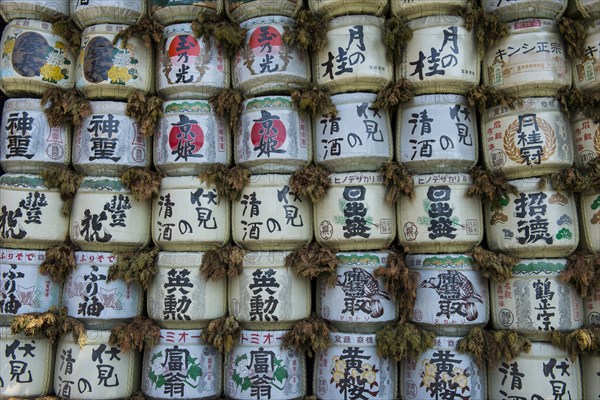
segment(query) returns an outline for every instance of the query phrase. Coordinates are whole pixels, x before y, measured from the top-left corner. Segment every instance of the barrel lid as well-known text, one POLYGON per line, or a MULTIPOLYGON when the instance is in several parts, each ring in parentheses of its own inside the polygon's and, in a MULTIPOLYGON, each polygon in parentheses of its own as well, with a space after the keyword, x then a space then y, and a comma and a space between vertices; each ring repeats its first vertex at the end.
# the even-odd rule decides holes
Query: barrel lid
POLYGON ((179 24, 175 24, 169 25, 164 27, 163 37, 166 38, 170 36, 171 35, 179 33, 186 33, 195 36, 195 35, 192 29, 192 23, 177 23, 179 24))
POLYGON ((250 252, 246 254, 243 260, 243 267, 251 268, 264 267, 285 267, 285 260, 290 251, 259 251, 257 252, 250 252))
POLYGON ((241 23, 239 27, 244 28, 249 30, 258 26, 263 25, 279 24, 284 25, 295 25, 295 21, 293 18, 282 16, 260 16, 262 17, 257 17, 249 19, 241 23))
POLYGON ((94 177, 88 176, 83 179, 81 184, 77 192, 92 191, 100 191, 115 192, 132 193, 127 189, 125 188, 121 182, 120 178, 116 177, 94 177))
POLYGON ((464 18, 459 16, 447 15, 433 15, 414 19, 408 22, 407 24, 413 31, 415 30, 427 28, 437 26, 443 26, 447 29, 446 25, 451 24, 459 26, 464 26, 465 24, 464 18))
POLYGON ((347 16, 342 16, 332 19, 329 23, 329 27, 333 28, 337 25, 372 25, 377 26, 383 28, 385 20, 385 18, 368 15, 345 15, 347 16))
POLYGON ((462 104, 466 105, 467 103, 466 97, 461 95, 455 94, 451 94, 448 93, 444 94, 431 94, 415 96, 412 100, 406 103, 400 104, 400 108, 408 108, 412 106, 430 105, 443 104, 443 105, 450 104, 462 104))
POLYGON ((26 109, 28 111, 32 109, 42 111, 50 106, 48 103, 45 107, 41 105, 41 99, 33 98, 11 98, 6 100, 4 104, 3 113, 9 111, 26 109))
POLYGON ((184 189, 195 189, 200 188, 205 189, 209 189, 208 185, 200 180, 197 176, 178 176, 174 177, 163 177, 160 186, 161 190, 184 189))
POLYGON ((385 266, 389 255, 389 251, 381 251, 379 252, 341 252, 336 254, 336 258, 340 261, 340 267, 351 267, 355 266, 370 267, 374 267, 385 266))
POLYGON ((198 100, 191 99, 187 100, 175 100, 165 101, 163 104, 163 111, 165 115, 172 114, 189 113, 187 114, 202 113, 212 113, 212 108, 208 100, 198 100))
MULTIPOLYGON (((542 178, 536 177, 531 178, 517 179, 508 181, 508 183, 514 186, 520 191, 540 191, 540 187, 545 185, 545 189, 542 191, 551 192, 558 191, 553 187, 551 182, 542 178)), ((549 200, 551 204, 565 202, 568 200, 564 194, 559 196, 555 196, 549 200)))
POLYGON ((126 114, 127 104, 126 102, 110 101, 90 101, 91 110, 93 114, 106 113, 120 114, 124 115, 126 114))
POLYGON ((332 103, 338 105, 338 104, 355 103, 361 103, 365 102, 370 103, 376 102, 377 94, 364 92, 355 92, 353 93, 347 93, 332 95, 331 98, 332 103))
POLYGON ((460 173, 448 174, 438 173, 436 174, 432 174, 414 175, 413 179, 415 186, 449 185, 472 185, 472 177, 468 174, 460 173))
POLYGON ((256 174, 251 176, 249 184, 244 188, 244 191, 251 191, 254 187, 261 186, 267 186, 280 187, 285 185, 289 185, 289 180, 291 175, 281 174, 256 174))
POLYGON ((57 191, 57 189, 48 189, 46 186, 42 177, 38 175, 30 174, 14 174, 8 173, 0 176, 0 186, 7 188, 9 187, 14 188, 22 188, 38 190, 51 191, 57 191))
POLYGON ((276 96, 266 96, 256 97, 245 100, 242 106, 244 110, 259 110, 267 108, 280 107, 291 108, 295 108, 292 101, 291 97, 287 96, 276 96))
POLYGON ((557 275, 567 269, 567 259, 520 259, 518 264, 513 267, 513 273, 516 275, 557 275))
POLYGON ((471 256, 464 254, 410 254, 406 256, 406 264, 408 268, 415 269, 472 269, 474 260, 471 256))
POLYGON ((201 264, 204 253, 202 252, 167 252, 161 251, 158 255, 158 259, 157 263, 159 267, 166 267, 175 268, 180 267, 187 268, 185 267, 198 268, 201 264))

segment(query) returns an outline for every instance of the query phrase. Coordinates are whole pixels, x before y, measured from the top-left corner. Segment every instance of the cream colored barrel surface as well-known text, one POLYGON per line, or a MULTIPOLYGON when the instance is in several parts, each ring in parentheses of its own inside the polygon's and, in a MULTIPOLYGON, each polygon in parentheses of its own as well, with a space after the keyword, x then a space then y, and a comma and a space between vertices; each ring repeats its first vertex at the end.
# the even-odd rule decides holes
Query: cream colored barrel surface
POLYGON ((313 119, 314 128, 315 162, 333 172, 346 172, 356 169, 359 164, 362 171, 376 171, 386 162, 393 158, 393 140, 390 114, 384 109, 375 110, 371 108, 376 98, 375 94, 360 92, 330 96, 332 102, 337 108, 337 116, 321 115, 313 119))
POLYGON ((422 174, 440 172, 446 173, 459 172, 468 172, 478 161, 478 137, 476 112, 473 107, 469 107, 464 96, 450 94, 418 95, 410 102, 400 105, 398 109, 396 129, 396 159, 407 167, 410 172, 422 174))
POLYGON ((85 177, 76 194, 72 209, 69 235, 71 240, 81 249, 90 251, 112 251, 117 252, 139 250, 146 246, 150 242, 151 208, 150 200, 139 201, 134 199, 130 191, 122 186, 119 178, 97 177, 85 177))
POLYGON ((290 175, 269 174, 252 176, 250 183, 242 190, 240 199, 232 202, 232 238, 239 246, 253 251, 290 250, 300 247, 309 243, 313 236, 312 220, 313 216, 313 207, 310 200, 298 196, 289 186, 290 175))
POLYGON ((553 20, 562 16, 567 7, 568 0, 510 0, 506 1, 490 0, 481 0, 484 10, 496 14, 502 21, 515 21, 530 18, 545 18, 553 20))
POLYGON ((163 115, 159 123, 159 127, 154 136, 154 164, 157 169, 169 176, 194 175, 204 172, 211 164, 216 163, 228 165, 231 161, 231 141, 227 122, 217 117, 210 103, 205 100, 176 100, 163 102, 163 115))
POLYGON ((309 0, 308 3, 310 10, 320 14, 332 17, 347 15, 369 15, 380 16, 386 13, 388 6, 388 0, 380 0, 354 1, 351 2, 343 0, 309 0))
POLYGON ((225 316, 227 312, 227 284, 225 279, 218 281, 206 281, 199 271, 204 253, 196 252, 159 252, 158 259, 158 271, 148 289, 147 294, 147 308, 148 316, 158 323, 162 328, 180 329, 205 328, 211 320, 225 316))
POLYGON ((256 331, 242 330, 240 340, 234 344, 233 350, 225 356, 224 379, 224 392, 227 398, 235 400, 250 400, 257 399, 257 393, 267 398, 282 400, 303 399, 306 393, 306 361, 304 353, 300 354, 292 348, 283 347, 282 337, 289 331, 256 331))
POLYGON ((214 37, 196 37, 193 32, 191 22, 165 26, 162 43, 158 46, 157 65, 157 79, 156 86, 158 94, 167 99, 206 99, 216 94, 221 89, 230 87, 230 66, 229 59, 225 57, 221 46, 216 41, 214 37))
POLYGON ((577 114, 575 117, 571 118, 571 128, 573 137, 574 137, 575 166, 581 167, 597 157, 600 157, 600 125, 593 122, 592 118, 585 117, 581 114, 577 114))
POLYGON ((254 174, 267 173, 290 173, 308 164, 312 158, 312 141, 310 116, 293 105, 291 97, 285 96, 268 96, 248 99, 243 103, 240 117, 235 136, 235 164, 247 168, 254 174))
POLYGON ((3 30, 0 45, 2 51, 0 59, 0 89, 9 97, 20 97, 29 95, 40 96, 47 90, 51 88, 69 89, 73 87, 75 80, 75 57, 66 46, 66 39, 52 32, 52 24, 35 20, 23 19, 18 19, 10 22, 3 30))
POLYGON ((389 358, 378 356, 376 349, 376 334, 340 333, 330 333, 332 344, 328 349, 316 353, 314 363, 313 392, 319 400, 342 400, 352 398, 358 393, 361 399, 395 399, 397 394, 398 378, 397 363, 389 358))
POLYGON ((553 346, 549 343, 532 343, 531 350, 526 354, 521 354, 511 361, 504 360, 490 364, 488 371, 488 399, 513 398, 540 399, 570 398, 575 399, 583 399, 581 380, 581 371, 579 363, 579 356, 572 360, 566 352, 553 346))
MULTIPOLYGON (((269 16, 250 19, 239 25, 247 31, 244 43, 232 60, 233 75, 232 80, 233 88, 238 89, 247 96, 288 93, 292 90, 310 82, 310 59, 306 51, 286 44, 282 38, 286 30, 296 23, 293 19, 281 16, 269 16)), ((251 5, 261 0, 254 0, 243 4, 251 5)))
POLYGON ((573 82, 573 86, 579 89, 594 92, 600 91, 600 57, 598 51, 598 44, 600 41, 600 20, 594 20, 592 26, 587 29, 587 35, 583 43, 584 53, 584 58, 572 57, 573 82))
POLYGON ((148 47, 141 38, 135 36, 130 38, 124 48, 120 39, 113 46, 113 41, 117 34, 127 28, 128 25, 102 24, 92 26, 85 29, 82 34, 82 43, 77 63, 77 71, 76 86, 78 91, 88 99, 102 99, 125 100, 130 93, 136 90, 140 90, 145 93, 151 92, 154 88, 153 71, 153 54, 152 47, 148 47))
POLYGON ((152 138, 143 136, 136 121, 126 113, 127 103, 110 101, 91 101, 92 114, 83 118, 81 123, 75 128, 73 142, 73 166, 78 172, 90 176, 118 176, 130 168, 145 168, 150 166, 152 161, 152 138))
POLYGON ((336 280, 334 286, 329 286, 327 280, 321 277, 317 281, 316 297, 317 301, 317 314, 331 323, 341 332, 350 332, 373 333, 385 325, 394 322, 399 314, 394 300, 385 288, 385 282, 383 277, 378 277, 374 275, 375 270, 381 267, 385 268, 389 252, 346 252, 337 254, 337 258, 340 262, 336 269, 336 280))
POLYGON ((200 337, 202 333, 200 330, 179 330, 161 329, 158 343, 145 349, 143 360, 141 391, 150 398, 163 400, 177 398, 192 399, 210 399, 217 398, 221 395, 222 375, 223 371, 221 357, 215 348, 205 343, 200 337))
POLYGON ((3 247, 27 249, 47 249, 63 242, 68 231, 68 217, 62 213, 63 201, 57 189, 48 189, 39 175, 14 174, 6 174, 0 177, 0 238, 3 247))
POLYGON ((555 21, 548 19, 527 19, 508 23, 509 34, 494 46, 487 50, 483 62, 483 83, 520 97, 549 96, 555 96, 560 88, 572 85, 571 64, 567 57, 566 48, 555 21))
POLYGON ((435 340, 434 346, 423 353, 416 359, 405 360, 400 363, 401 373, 400 372, 401 394, 404 399, 410 400, 415 399, 442 398, 483 399, 497 399, 501 397, 487 397, 487 380, 486 365, 478 366, 475 361, 470 355, 461 353, 455 350, 460 337, 437 336, 435 340))
POLYGON ((594 355, 592 356, 582 356, 581 360, 582 380, 584 399, 591 399, 600 398, 600 379, 597 378, 600 377, 600 355, 594 355))
POLYGON ((585 18, 600 18, 600 1, 596 0, 575 0, 573 1, 569 1, 568 10, 568 14, 573 14, 577 15, 579 13, 585 18))
POLYGON ((579 208, 581 235, 581 247, 586 248, 589 252, 596 253, 600 253, 600 187, 595 190, 591 190, 585 191, 579 194, 579 208))
POLYGON ((59 308, 61 303, 61 285, 53 281, 50 276, 41 274, 39 268, 45 257, 45 251, 0 248, 0 325, 9 325, 14 316, 36 312, 45 312, 54 307, 59 308))
POLYGON ((559 172, 571 166, 574 160, 573 141, 568 116, 561 111, 558 100, 548 97, 522 99, 522 104, 512 110, 504 106, 496 106, 487 109, 482 116, 481 130, 484 160, 486 168, 494 172, 499 172, 510 179, 523 178, 548 174, 559 172))
POLYGON ((222 10, 223 4, 222 0, 148 0, 149 12, 150 16, 154 18, 162 24, 165 25, 176 23, 194 21, 199 14, 220 14, 222 10))
POLYGON ((584 303, 584 325, 588 327, 600 327, 600 288, 595 288, 587 297, 583 299, 584 303))
POLYGON ((316 241, 322 245, 343 251, 356 250, 376 250, 386 248, 393 242, 396 236, 396 215, 394 206, 387 203, 385 199, 387 188, 384 183, 382 175, 376 172, 351 172, 349 173, 335 173, 330 176, 331 186, 323 198, 314 206, 314 232, 316 241))
POLYGON ((394 73, 392 60, 388 59, 383 38, 384 18, 365 15, 353 15, 335 18, 329 22, 327 34, 327 45, 317 53, 313 55, 313 75, 316 83, 329 89, 333 93, 356 91, 378 92, 388 83, 392 81, 394 73))
POLYGON ((65 127, 50 127, 49 123, 44 112, 45 107, 41 105, 39 99, 29 98, 22 99, 8 99, 4 104, 0 129, 0 164, 5 171, 11 173, 39 173, 50 166, 67 166, 71 158, 71 134, 69 129, 65 127))
POLYGON ((294 323, 304 318, 309 317, 311 308, 310 280, 299 276, 289 267, 285 266, 285 259, 289 252, 277 251, 253 252, 247 253, 243 260, 243 266, 241 275, 229 278, 228 292, 229 296, 229 314, 234 316, 244 328, 251 329, 271 330, 278 329, 290 329, 294 323))
POLYGON ((461 7, 467 4, 467 0, 414 0, 410 1, 402 0, 390 0, 391 12, 393 16, 403 17, 409 20, 432 15, 447 15, 452 14, 453 9, 456 7, 461 7))
POLYGON ((69 0, 4 0, 0 2, 0 16, 6 21, 11 21, 15 19, 23 19, 34 20, 49 21, 56 17, 69 17, 69 0))
POLYGON ((125 24, 132 25, 139 21, 146 13, 147 9, 146 0, 72 0, 70 8, 71 17, 81 29, 91 26, 105 23, 114 24, 125 24))
POLYGON ((490 292, 492 315, 492 322, 495 329, 510 329, 515 330, 533 340, 548 341, 552 332, 556 331, 565 332, 581 328, 583 324, 583 305, 582 298, 573 287, 559 279, 560 273, 567 269, 567 259, 521 259, 513 269, 513 276, 504 282, 492 280, 490 286, 490 292))
POLYGON ((66 399, 79 400, 115 400, 125 398, 138 391, 140 386, 141 354, 135 350, 123 351, 121 347, 109 344, 110 330, 87 330, 87 343, 82 347, 68 334, 62 336, 58 343, 57 348, 54 375, 54 391, 56 395, 66 399))
POLYGON ((416 94, 437 93, 449 93, 464 94, 479 83, 480 77, 480 60, 474 31, 467 31, 463 17, 455 16, 428 16, 410 21, 406 24, 413 32, 412 38, 407 41, 403 48, 400 59, 396 61, 396 79, 405 78, 415 86, 416 94))
POLYGON ((485 223, 487 242, 490 250, 499 251, 514 257, 567 257, 577 248, 579 241, 579 226, 575 200, 572 192, 560 191, 556 190, 548 183, 545 189, 539 189, 540 179, 531 178, 527 179, 508 181, 519 190, 517 195, 511 194, 499 201, 501 207, 494 210, 488 202, 485 206, 485 223))
POLYGON ((2 355, 2 361, 0 365, 0 398, 4 399, 15 398, 33 398, 42 397, 52 392, 52 383, 55 355, 54 346, 46 337, 39 335, 31 337, 22 333, 13 334, 10 327, 0 326, 0 351, 2 355))
POLYGON ((281 1, 275 0, 222 0, 227 14, 234 22, 242 22, 253 18, 267 16, 276 16, 295 17, 302 7, 303 2, 298 0, 285 0, 281 1))
POLYGON ((418 280, 417 295, 411 320, 425 329, 439 335, 466 336, 473 327, 485 327, 489 320, 489 303, 488 280, 474 268, 474 261, 472 257, 461 254, 416 254, 406 256, 406 263, 407 267, 418 274, 418 280))
POLYGON ((413 176, 415 188, 413 197, 401 196, 397 204, 398 230, 400 242, 410 248, 410 252, 425 253, 445 253, 469 251, 472 247, 478 245, 483 239, 483 214, 481 202, 478 197, 468 197, 467 192, 473 182, 469 174, 430 174, 413 176))

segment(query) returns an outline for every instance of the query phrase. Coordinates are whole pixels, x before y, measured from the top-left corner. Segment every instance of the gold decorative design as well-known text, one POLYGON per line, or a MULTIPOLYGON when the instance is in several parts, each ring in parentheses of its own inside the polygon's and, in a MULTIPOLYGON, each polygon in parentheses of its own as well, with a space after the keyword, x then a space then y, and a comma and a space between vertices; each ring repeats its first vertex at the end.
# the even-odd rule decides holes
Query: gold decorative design
POLYGON ((594 150, 597 156, 600 156, 600 129, 596 129, 596 130, 594 134, 594 150))
MULTIPOLYGON (((518 164, 523 164, 525 160, 520 153, 516 142, 516 138, 518 131, 519 123, 518 119, 510 123, 505 132, 503 142, 506 155, 513 161, 518 164)), ((546 161, 553 155, 556 150, 556 135, 551 125, 545 120, 539 117, 536 117, 536 121, 539 128, 542 132, 544 136, 544 144, 542 150, 541 161, 546 161)))

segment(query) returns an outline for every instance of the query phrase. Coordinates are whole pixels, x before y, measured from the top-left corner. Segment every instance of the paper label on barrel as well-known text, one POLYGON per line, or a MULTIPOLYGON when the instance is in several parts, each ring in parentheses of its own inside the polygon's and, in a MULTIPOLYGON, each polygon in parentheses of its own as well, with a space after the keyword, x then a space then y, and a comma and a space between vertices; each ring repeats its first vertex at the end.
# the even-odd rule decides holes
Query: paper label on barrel
POLYGON ((596 253, 596 252, 600 252, 600 191, 597 192, 585 193, 580 194, 580 217, 581 231, 589 251, 596 253))
MULTIPOLYGON (((35 312, 45 312, 54 306, 58 307, 60 304, 60 285, 54 282, 48 275, 44 276, 40 274, 38 266, 22 264, 16 260, 12 261, 8 261, 5 253, 9 252, 13 254, 15 259, 28 256, 28 250, 11 250, 5 249, 0 252, 0 315, 12 316, 35 312)), ((39 260, 40 264, 44 260, 39 260)), ((35 255, 31 254, 36 259, 35 255)))
POLYGON ((584 306, 585 322, 586 326, 591 326, 600 327, 600 288, 597 288, 589 294, 588 297, 584 298, 584 306))
POLYGON ((575 146, 576 162, 578 166, 582 166, 600 155, 600 129, 599 125, 594 123, 591 119, 585 118, 582 120, 572 122, 572 130, 575 140, 575 146))
POLYGON ((45 338, 32 338, 20 337, 16 338, 12 335, 0 335, 0 350, 3 362, 0 365, 0 392, 3 396, 16 397, 25 397, 34 396, 45 393, 50 389, 49 384, 51 378, 50 373, 54 360, 51 358, 53 345, 45 338))

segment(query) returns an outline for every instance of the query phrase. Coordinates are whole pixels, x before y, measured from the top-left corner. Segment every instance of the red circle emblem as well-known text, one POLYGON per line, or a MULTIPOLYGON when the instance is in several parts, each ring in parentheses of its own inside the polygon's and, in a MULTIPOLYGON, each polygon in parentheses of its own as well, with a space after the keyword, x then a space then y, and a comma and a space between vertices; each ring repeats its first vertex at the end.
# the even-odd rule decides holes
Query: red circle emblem
POLYGON ((169 46, 168 53, 169 57, 178 57, 183 54, 187 54, 187 56, 192 56, 197 57, 200 53, 200 47, 198 42, 195 37, 191 35, 183 34, 175 37, 171 42, 169 46))
POLYGON ((262 26, 256 29, 255 29, 250 38, 249 43, 251 49, 266 46, 282 46, 283 42, 282 37, 278 30, 272 26, 262 26))
POLYGON ((172 150, 180 149, 187 149, 188 154, 194 154, 199 152, 203 146, 205 137, 202 128, 197 124, 188 124, 190 125, 173 126, 169 134, 169 144, 172 150))

